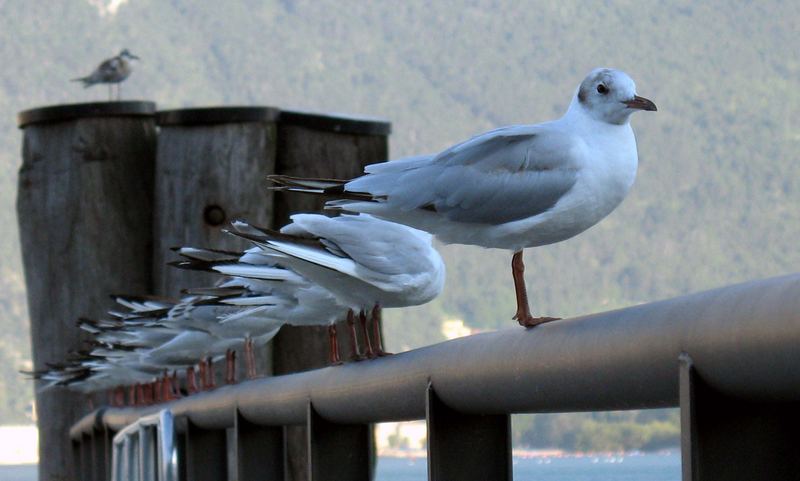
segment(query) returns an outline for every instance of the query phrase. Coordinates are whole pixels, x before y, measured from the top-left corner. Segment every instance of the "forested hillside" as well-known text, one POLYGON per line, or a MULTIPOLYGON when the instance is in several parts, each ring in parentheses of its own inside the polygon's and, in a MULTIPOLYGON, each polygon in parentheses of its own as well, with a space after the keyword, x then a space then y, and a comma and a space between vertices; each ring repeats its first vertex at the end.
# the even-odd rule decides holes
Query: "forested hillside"
MULTIPOLYGON (((527 277, 535 313, 565 317, 648 301, 753 278, 800 270, 800 208, 800 128, 797 114, 800 109, 800 43, 796 31, 800 10, 799 2, 668 2, 621 0, 600 2, 500 1, 240 1, 209 2, 130 0, 112 14, 101 15, 95 1, 29 2, 22 0, 0 0, 0 224, 6 226, 0 239, 0 330, 0 421, 20 422, 31 391, 15 372, 30 357, 14 206, 21 136, 13 118, 17 111, 39 105, 105 99, 104 87, 84 90, 68 79, 86 74, 101 60, 126 47, 143 59, 123 89, 125 98, 154 99, 162 107, 226 104, 261 104, 389 117, 395 123, 391 144, 393 157, 433 151, 497 125, 544 121, 563 113, 577 84, 592 67, 611 66, 625 70, 636 80, 639 93, 657 102, 659 112, 634 116, 641 163, 636 185, 625 203, 605 221, 573 240, 527 252, 527 277)), ((387 330, 394 350, 437 341, 442 318, 463 318, 470 327, 489 329, 514 326, 509 253, 452 245, 443 249, 448 268, 447 292, 431 305, 387 315, 387 330)), ((623 422, 643 423, 635 412, 623 422)))

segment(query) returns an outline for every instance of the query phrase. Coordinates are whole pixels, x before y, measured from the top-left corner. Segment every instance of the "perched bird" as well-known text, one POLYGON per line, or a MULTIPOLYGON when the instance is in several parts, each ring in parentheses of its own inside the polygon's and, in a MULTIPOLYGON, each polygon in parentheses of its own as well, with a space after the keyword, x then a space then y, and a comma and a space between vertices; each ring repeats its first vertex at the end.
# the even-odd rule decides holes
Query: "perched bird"
MULTIPOLYGON (((323 287, 288 269, 277 264, 281 255, 273 252, 266 252, 258 246, 243 252, 230 252, 190 247, 176 249, 185 260, 172 263, 175 267, 207 271, 228 276, 216 287, 188 289, 187 293, 206 296, 219 296, 219 303, 240 307, 240 311, 220 318, 221 326, 249 326, 253 329, 277 323, 299 326, 323 325, 328 327, 330 338, 329 360, 331 364, 341 363, 335 324, 346 308, 338 302, 333 294, 323 287)), ((249 377, 255 376, 249 367, 254 364, 253 343, 245 343, 245 351, 249 377)), ((261 231, 257 231, 237 222, 234 226, 262 235, 261 231)))
POLYGON ((127 49, 123 49, 117 56, 104 60, 89 76, 73 79, 71 81, 81 81, 85 89, 99 83, 103 83, 108 84, 109 92, 109 100, 112 100, 112 84, 117 84, 117 101, 121 96, 121 83, 129 76, 132 71, 131 60, 139 60, 139 57, 132 54, 127 49))
MULTIPOLYGON (((318 214, 296 214, 291 217, 292 223, 282 228, 280 232, 258 227, 242 222, 234 223, 232 233, 250 240, 274 258, 276 263, 297 273, 333 294, 340 305, 345 306, 352 337, 355 341, 354 315, 358 312, 365 336, 366 356, 384 355, 380 333, 379 322, 380 308, 404 307, 424 304, 435 298, 442 290, 445 278, 445 267, 440 255, 432 246, 432 236, 424 232, 364 214, 329 217, 318 214), (367 332, 367 315, 372 312, 373 336, 372 343, 367 332)), ((354 342, 354 357, 362 356, 354 342)))
POLYGON ((512 269, 517 301, 516 319, 522 326, 531 327, 556 318, 531 316, 524 280, 523 249, 560 242, 581 233, 611 213, 623 200, 634 182, 638 163, 636 141, 629 122, 631 114, 640 110, 657 111, 654 102, 637 95, 634 81, 625 72, 603 68, 594 70, 580 83, 566 112, 560 119, 535 125, 519 125, 503 127, 479 135, 436 154, 419 156, 366 166, 364 176, 349 180, 310 179, 281 176, 269 176, 278 189, 337 197, 327 204, 329 208, 370 214, 432 233, 443 242, 506 249, 513 251, 512 269))

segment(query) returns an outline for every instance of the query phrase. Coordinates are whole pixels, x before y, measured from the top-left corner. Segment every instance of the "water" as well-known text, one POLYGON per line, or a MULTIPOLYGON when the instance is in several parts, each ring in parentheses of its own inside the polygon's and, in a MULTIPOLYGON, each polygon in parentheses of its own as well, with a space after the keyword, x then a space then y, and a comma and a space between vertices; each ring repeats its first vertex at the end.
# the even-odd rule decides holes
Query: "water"
MULTIPOLYGON (((514 481, 679 481, 681 476, 680 469, 680 456, 676 454, 663 455, 653 454, 613 457, 552 458, 548 460, 538 459, 514 459, 514 481)), ((389 458, 381 458, 378 463, 376 481, 418 481, 427 479, 427 466, 424 459, 412 460, 389 458)))
POLYGON ((37 469, 36 465, 0 465, 0 480, 5 481, 37 481, 37 469))
MULTIPOLYGON (((680 456, 676 454, 664 455, 650 454, 612 458, 605 457, 561 458, 551 458, 549 464, 543 459, 514 459, 514 481, 680 481, 680 456)), ((423 481, 427 479, 427 467, 424 458, 412 461, 403 459, 389 458, 381 458, 378 463, 376 481, 423 481)), ((0 481, 36 481, 36 466, 27 466, 0 466, 0 481)))

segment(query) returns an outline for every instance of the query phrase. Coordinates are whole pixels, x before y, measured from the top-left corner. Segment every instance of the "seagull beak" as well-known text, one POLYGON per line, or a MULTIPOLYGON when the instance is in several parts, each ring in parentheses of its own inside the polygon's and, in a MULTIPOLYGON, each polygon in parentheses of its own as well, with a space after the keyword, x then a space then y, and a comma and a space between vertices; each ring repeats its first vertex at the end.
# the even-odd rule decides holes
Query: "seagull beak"
POLYGON ((656 105, 650 100, 646 98, 636 95, 633 99, 622 102, 629 108, 633 109, 637 109, 647 111, 657 111, 656 105))

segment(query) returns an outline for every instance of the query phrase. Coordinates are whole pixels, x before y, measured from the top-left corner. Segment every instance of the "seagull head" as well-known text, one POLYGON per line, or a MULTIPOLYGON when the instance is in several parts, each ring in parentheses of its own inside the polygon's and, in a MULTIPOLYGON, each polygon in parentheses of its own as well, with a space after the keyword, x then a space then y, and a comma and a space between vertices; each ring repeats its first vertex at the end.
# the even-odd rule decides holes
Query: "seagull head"
POLYGON ((124 49, 120 52, 119 57, 126 58, 133 60, 139 60, 139 56, 133 55, 127 48, 125 49, 124 49))
POLYGON ((612 124, 620 125, 625 124, 629 121, 630 115, 638 110, 657 111, 656 105, 650 100, 636 95, 635 83, 627 74, 621 71, 607 68, 598 68, 589 73, 580 85, 573 102, 587 114, 596 120, 612 124))

